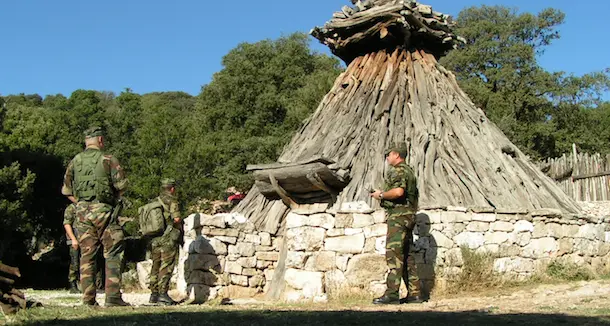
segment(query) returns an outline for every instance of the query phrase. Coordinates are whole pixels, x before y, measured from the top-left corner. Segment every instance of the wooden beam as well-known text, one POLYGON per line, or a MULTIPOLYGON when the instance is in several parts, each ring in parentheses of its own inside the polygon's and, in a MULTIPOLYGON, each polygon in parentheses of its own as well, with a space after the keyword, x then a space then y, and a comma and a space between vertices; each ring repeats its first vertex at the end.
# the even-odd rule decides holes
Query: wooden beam
POLYGON ((592 178, 606 176, 610 175, 610 171, 604 171, 602 172, 594 173, 578 175, 572 177, 572 180, 576 181, 577 180, 592 178))
POLYGON ((269 178, 273 187, 284 203, 287 206, 291 208, 297 207, 298 205, 290 196, 278 183, 276 178, 271 174, 270 173, 269 178))
POLYGON ((296 166, 309 164, 314 163, 321 163, 327 165, 337 163, 329 159, 322 156, 315 156, 306 160, 302 160, 297 162, 285 163, 258 164, 248 165, 247 164, 246 171, 250 171, 272 169, 276 169, 288 167, 292 167, 296 166))
POLYGON ((316 191, 320 187, 313 185, 308 175, 314 173, 322 180, 327 187, 339 190, 344 188, 347 183, 346 180, 329 169, 322 163, 318 162, 303 165, 288 167, 284 167, 277 169, 267 169, 254 171, 253 175, 255 180, 255 184, 262 194, 268 197, 274 197, 276 192, 275 187, 271 184, 269 176, 272 174, 277 181, 281 182, 283 188, 287 193, 298 194, 316 191))
POLYGON ((327 193, 331 196, 333 202, 337 201, 336 200, 337 192, 328 187, 316 172, 312 172, 314 173, 308 173, 307 175, 307 179, 315 186, 319 189, 327 193))

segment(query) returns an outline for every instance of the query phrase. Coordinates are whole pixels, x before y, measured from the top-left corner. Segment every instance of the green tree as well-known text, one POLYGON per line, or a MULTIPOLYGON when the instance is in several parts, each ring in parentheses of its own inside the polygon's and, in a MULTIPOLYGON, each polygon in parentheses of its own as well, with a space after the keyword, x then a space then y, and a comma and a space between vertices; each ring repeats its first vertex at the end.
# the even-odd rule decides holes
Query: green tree
MULTIPOLYGON (((160 180, 164 177, 172 177, 177 178, 178 171, 173 168, 173 162, 176 158, 177 154, 183 146, 185 139, 184 128, 191 115, 195 101, 194 97, 184 92, 150 93, 142 97, 142 111, 140 124, 133 134, 134 140, 136 145, 133 154, 135 158, 130 160, 128 169, 131 182, 131 191, 139 198, 147 200, 157 195, 159 190, 160 180)), ((190 167, 186 166, 186 175, 187 177, 190 167)))
POLYGON ((0 168, 0 217, 0 240, 0 259, 11 260, 12 257, 8 257, 11 248, 27 246, 24 240, 30 238, 35 234, 36 228, 36 222, 30 219, 27 210, 27 206, 33 204, 33 188, 35 179, 35 175, 28 171, 22 172, 19 164, 15 162, 9 166, 0 168))
POLYGON ((456 33, 466 38, 468 44, 461 49, 452 52, 440 62, 455 72, 462 88, 469 94, 475 104, 483 109, 491 120, 496 123, 511 140, 527 153, 535 157, 544 157, 555 156, 564 151, 579 129, 574 126, 583 122, 578 115, 581 109, 593 103, 599 103, 601 94, 609 87, 608 71, 589 74, 578 77, 559 72, 551 73, 539 66, 537 59, 559 35, 557 28, 564 21, 565 15, 560 11, 553 9, 545 9, 538 14, 524 13, 520 14, 514 9, 497 6, 468 7, 459 14, 456 33), (563 139, 556 136, 563 133, 563 139))
POLYGON ((223 59, 223 69, 215 74, 211 83, 203 87, 197 99, 194 115, 187 130, 188 140, 178 155, 176 171, 187 171, 197 178, 191 178, 185 188, 185 192, 192 196, 219 194, 230 185, 245 189, 252 185, 252 180, 244 172, 246 164, 269 162, 276 159, 284 146, 306 117, 312 113, 341 70, 338 60, 311 51, 307 36, 300 32, 275 40, 266 40, 255 43, 242 43, 228 53, 223 59))
MULTIPOLYGON (((141 118, 143 110, 142 107, 142 96, 134 93, 129 89, 127 89, 115 98, 113 102, 107 110, 107 138, 114 154, 126 163, 126 167, 131 165, 126 161, 132 158, 131 154, 137 152, 137 144, 136 131, 140 128, 142 120, 141 118)), ((132 157, 135 159, 138 157, 132 157)))
POLYGON ((44 107, 49 109, 56 110, 68 110, 69 108, 68 98, 67 98, 61 94, 58 94, 54 95, 47 95, 44 99, 42 103, 44 107))

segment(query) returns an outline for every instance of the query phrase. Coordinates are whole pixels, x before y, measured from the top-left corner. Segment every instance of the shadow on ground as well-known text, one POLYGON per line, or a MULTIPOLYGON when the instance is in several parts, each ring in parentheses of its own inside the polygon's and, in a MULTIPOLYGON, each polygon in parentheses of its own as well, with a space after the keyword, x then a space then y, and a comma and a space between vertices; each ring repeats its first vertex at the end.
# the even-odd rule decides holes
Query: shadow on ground
POLYGON ((168 325, 197 325, 201 324, 210 325, 492 325, 496 326, 503 325, 610 325, 610 317, 584 317, 555 314, 502 314, 484 313, 476 311, 470 312, 414 312, 410 311, 398 312, 327 311, 252 310, 211 310, 198 312, 154 311, 140 313, 130 310, 116 310, 109 316, 110 310, 104 310, 97 316, 80 319, 63 320, 57 319, 44 321, 38 320, 21 321, 26 325, 168 325))

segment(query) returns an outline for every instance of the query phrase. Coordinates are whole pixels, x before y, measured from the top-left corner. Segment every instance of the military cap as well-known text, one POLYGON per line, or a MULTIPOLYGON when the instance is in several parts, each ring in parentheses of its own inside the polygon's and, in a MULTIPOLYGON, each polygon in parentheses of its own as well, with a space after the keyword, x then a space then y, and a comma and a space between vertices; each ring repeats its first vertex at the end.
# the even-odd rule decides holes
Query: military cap
POLYGON ((176 180, 172 178, 165 178, 161 180, 161 185, 166 187, 175 186, 176 186, 176 180))
POLYGON ((85 138, 91 138, 95 137, 104 136, 104 133, 101 127, 97 126, 92 126, 84 131, 84 134, 85 138))
POLYGON ((399 154, 401 158, 405 158, 408 152, 408 148, 405 142, 397 142, 399 143, 390 144, 392 145, 388 147, 385 152, 385 155, 387 155, 391 152, 395 152, 399 154))

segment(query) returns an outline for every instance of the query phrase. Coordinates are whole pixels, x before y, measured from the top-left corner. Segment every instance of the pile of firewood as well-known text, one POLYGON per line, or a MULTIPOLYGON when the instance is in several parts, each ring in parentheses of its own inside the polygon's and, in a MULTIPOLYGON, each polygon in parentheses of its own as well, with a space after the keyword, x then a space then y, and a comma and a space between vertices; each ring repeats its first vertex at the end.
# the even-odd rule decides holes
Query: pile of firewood
POLYGON ((423 48, 439 57, 466 41, 452 32, 455 23, 450 16, 439 12, 433 11, 431 6, 422 4, 412 0, 353 0, 354 7, 344 6, 341 11, 333 14, 333 18, 322 27, 315 27, 310 34, 329 47, 333 53, 348 63, 356 57, 372 52, 381 48, 397 46, 423 48))
POLYGON ((18 268, 5 265, 0 262, 0 308, 4 314, 10 314, 27 307, 27 302, 24 293, 14 288, 15 281, 22 276, 18 268))

